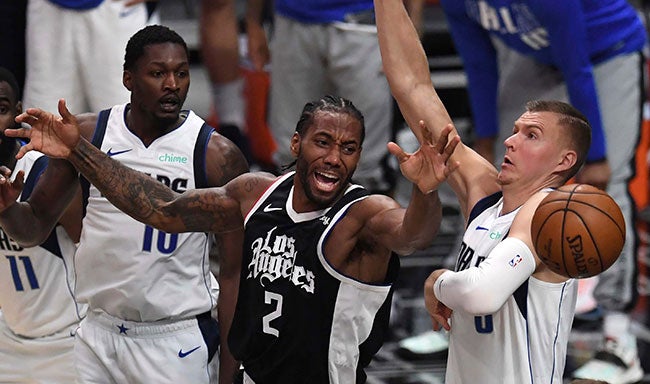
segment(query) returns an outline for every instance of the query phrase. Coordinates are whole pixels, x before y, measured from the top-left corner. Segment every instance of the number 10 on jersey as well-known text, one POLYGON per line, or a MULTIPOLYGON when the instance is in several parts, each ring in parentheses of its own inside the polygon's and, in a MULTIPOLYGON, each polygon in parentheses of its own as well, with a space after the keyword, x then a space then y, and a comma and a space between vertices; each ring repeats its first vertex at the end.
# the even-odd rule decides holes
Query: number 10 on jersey
POLYGON ((146 252, 151 252, 153 247, 154 237, 156 237, 156 247, 158 251, 163 254, 170 254, 175 251, 177 247, 178 239, 178 234, 174 233, 170 234, 153 228, 153 227, 146 225, 144 233, 143 246, 142 250, 146 252))

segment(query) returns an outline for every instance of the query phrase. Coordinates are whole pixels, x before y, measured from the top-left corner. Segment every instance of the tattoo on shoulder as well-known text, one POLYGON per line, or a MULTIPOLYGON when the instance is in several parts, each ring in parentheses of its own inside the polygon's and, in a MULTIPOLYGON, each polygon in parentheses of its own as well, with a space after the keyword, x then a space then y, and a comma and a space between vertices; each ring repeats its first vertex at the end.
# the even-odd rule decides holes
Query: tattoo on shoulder
POLYGON ((248 166, 243 156, 238 148, 233 145, 232 147, 224 147, 223 150, 221 160, 219 164, 219 173, 221 174, 220 181, 220 185, 224 185, 231 180, 240 175, 248 171, 248 166))
POLYGON ((238 206, 234 200, 225 197, 221 191, 220 193, 213 189, 209 190, 194 190, 185 192, 177 205, 165 214, 176 215, 183 221, 186 230, 197 231, 209 231, 217 233, 232 230, 241 227, 240 215, 238 206))
POLYGON ((244 189, 247 193, 252 191, 259 185, 260 181, 257 177, 247 180, 244 184, 244 189))

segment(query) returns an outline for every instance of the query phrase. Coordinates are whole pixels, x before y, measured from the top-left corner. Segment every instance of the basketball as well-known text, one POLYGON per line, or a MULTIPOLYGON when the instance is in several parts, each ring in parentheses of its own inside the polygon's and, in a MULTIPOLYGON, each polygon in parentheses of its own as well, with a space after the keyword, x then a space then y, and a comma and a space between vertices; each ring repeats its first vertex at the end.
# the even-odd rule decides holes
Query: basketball
POLYGON ((572 184, 563 186, 548 194, 542 201, 535 211, 531 225, 531 237, 538 256, 553 272, 572 278, 585 278, 599 274, 611 266, 619 256, 625 240, 625 222, 619 206, 607 193, 595 187, 584 184, 572 184))

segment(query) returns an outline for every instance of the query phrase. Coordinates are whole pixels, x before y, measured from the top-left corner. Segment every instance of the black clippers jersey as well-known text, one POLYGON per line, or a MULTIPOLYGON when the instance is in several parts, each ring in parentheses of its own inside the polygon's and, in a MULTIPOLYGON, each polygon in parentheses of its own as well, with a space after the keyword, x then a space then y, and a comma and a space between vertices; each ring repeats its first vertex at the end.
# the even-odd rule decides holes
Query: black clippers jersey
POLYGON ((229 337, 229 346, 235 357, 242 362, 247 375, 257 383, 352 383, 365 381, 364 368, 381 345, 387 328, 393 282, 398 274, 399 262, 397 256, 392 256, 385 283, 378 285, 364 283, 338 273, 323 256, 324 244, 329 234, 351 205, 369 196, 366 190, 357 185, 350 185, 344 195, 330 208, 318 212, 296 213, 291 205, 294 172, 283 176, 273 183, 248 214, 245 221, 245 238, 239 294, 236 311, 229 337))

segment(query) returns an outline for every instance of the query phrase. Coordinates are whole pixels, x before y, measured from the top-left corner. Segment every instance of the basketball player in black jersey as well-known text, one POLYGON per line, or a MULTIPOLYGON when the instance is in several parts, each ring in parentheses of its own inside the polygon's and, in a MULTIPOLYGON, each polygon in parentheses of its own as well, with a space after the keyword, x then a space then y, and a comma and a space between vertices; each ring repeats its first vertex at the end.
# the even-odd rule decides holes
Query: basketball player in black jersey
POLYGON ((360 158, 365 129, 363 116, 350 101, 339 97, 327 96, 305 106, 289 146, 296 159, 296 170, 279 177, 265 173, 244 173, 221 188, 190 190, 181 195, 141 173, 132 170, 111 159, 79 135, 79 127, 62 100, 58 106, 62 118, 41 110, 30 109, 16 120, 33 126, 31 130, 14 130, 10 134, 30 137, 30 142, 20 155, 33 148, 69 161, 115 205, 138 220, 168 232, 207 231, 219 233, 245 228, 243 259, 235 261, 241 266, 239 294, 229 339, 230 350, 243 363, 243 382, 268 383, 349 383, 365 381, 364 368, 382 344, 382 333, 387 327, 391 288, 398 266, 394 253, 405 255, 430 245, 439 227, 442 214, 437 188, 459 164, 447 161, 459 141, 457 137, 447 142, 445 132, 435 144, 428 135, 419 151, 409 155, 392 142, 388 149, 397 157, 402 172, 414 185, 409 207, 403 209, 391 197, 370 194, 350 180, 360 158))

